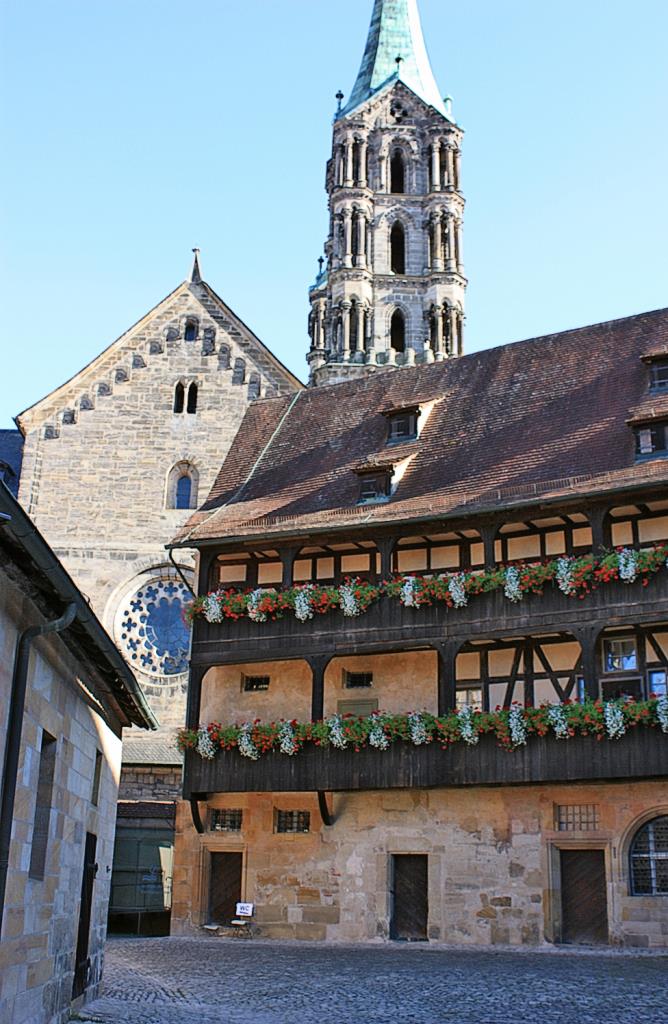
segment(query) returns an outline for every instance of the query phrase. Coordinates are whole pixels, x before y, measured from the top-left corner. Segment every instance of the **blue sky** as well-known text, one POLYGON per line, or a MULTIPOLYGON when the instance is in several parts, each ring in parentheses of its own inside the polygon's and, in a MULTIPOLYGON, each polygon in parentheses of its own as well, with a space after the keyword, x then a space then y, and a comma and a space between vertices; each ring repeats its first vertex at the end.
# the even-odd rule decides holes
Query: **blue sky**
MULTIPOLYGON (((371 12, 372 0, 202 0, 196 6, 168 0, 35 0, 4 4, 2 11, 2 220, 3 371, 0 377, 0 426, 76 372, 181 281, 189 270, 192 246, 201 246, 204 277, 294 372, 305 378, 307 294, 327 230, 324 176, 337 89, 349 94, 360 62, 371 12)), ((667 202, 668 5, 662 0, 592 0, 547 4, 526 0, 470 0, 466 4, 421 0, 422 23, 441 92, 453 95, 455 117, 464 127, 463 186, 467 200, 463 250, 468 278, 466 351, 668 305, 667 202)))

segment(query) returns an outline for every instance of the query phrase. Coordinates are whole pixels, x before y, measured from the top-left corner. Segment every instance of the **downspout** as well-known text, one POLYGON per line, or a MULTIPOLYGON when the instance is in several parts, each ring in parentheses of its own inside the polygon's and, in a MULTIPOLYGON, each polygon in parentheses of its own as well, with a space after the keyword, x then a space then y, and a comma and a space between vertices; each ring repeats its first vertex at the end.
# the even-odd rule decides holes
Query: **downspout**
POLYGON ((9 708, 8 712, 0 804, 0 936, 2 930, 13 818, 27 684, 30 651, 33 641, 43 635, 62 632, 73 622, 78 608, 73 601, 67 607, 62 616, 45 624, 26 628, 20 635, 16 648, 9 708))

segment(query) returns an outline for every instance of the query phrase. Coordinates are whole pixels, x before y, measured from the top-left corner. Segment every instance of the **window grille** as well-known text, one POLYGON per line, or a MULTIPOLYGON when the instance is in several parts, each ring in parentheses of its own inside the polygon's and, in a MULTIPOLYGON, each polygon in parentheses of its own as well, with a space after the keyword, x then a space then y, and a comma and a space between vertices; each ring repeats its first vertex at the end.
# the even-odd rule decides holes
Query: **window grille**
POLYGON ((310 812, 306 811, 291 811, 277 810, 276 815, 276 833, 308 833, 310 830, 310 812))
POLYGON ((344 687, 347 689, 358 689, 371 687, 373 684, 373 673, 369 672, 354 672, 344 671, 344 687))
POLYGON ((223 831, 236 832, 241 831, 243 818, 243 811, 240 809, 212 809, 210 815, 210 831, 223 831))
POLYGON ((266 675, 249 676, 245 675, 243 677, 243 688, 244 692, 252 692, 265 691, 269 689, 270 681, 270 676, 266 675))
POLYGON ((584 831, 594 831, 599 829, 599 805, 555 805, 555 830, 563 832, 584 831))
POLYGON ((631 845, 630 854, 630 869, 631 891, 633 895, 668 895, 668 816, 662 816, 648 822, 638 830, 631 845))

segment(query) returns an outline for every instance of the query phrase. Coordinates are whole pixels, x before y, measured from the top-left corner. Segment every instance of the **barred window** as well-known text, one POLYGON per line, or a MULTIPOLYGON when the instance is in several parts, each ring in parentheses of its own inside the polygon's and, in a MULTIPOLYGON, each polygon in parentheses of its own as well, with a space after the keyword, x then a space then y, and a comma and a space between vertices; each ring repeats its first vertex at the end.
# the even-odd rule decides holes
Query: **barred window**
POLYGON ((243 687, 244 692, 251 692, 266 691, 269 689, 270 681, 270 676, 266 675, 256 675, 258 676, 243 675, 242 680, 243 687))
POLYGON ((308 833, 310 830, 310 812, 306 811, 293 811, 277 810, 276 815, 276 833, 308 833))
POLYGON ((210 831, 223 831, 236 832, 240 831, 242 827, 243 813, 241 809, 213 809, 210 813, 210 831))
POLYGON ((555 831, 592 831, 599 829, 599 805, 555 805, 555 831))
POLYGON ((373 687, 373 673, 369 672, 354 672, 344 671, 344 687, 347 689, 356 689, 373 687))
POLYGON ((651 820, 637 831, 632 842, 630 852, 630 869, 631 891, 633 895, 668 895, 668 814, 651 820))

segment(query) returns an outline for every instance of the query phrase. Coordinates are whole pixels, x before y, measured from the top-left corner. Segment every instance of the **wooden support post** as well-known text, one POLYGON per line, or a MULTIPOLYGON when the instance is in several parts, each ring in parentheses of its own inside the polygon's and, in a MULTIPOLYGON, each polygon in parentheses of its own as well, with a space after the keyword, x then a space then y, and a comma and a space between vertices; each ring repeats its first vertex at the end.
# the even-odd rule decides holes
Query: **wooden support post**
POLYGON ((610 545, 610 534, 609 525, 606 521, 609 506, 592 506, 587 511, 592 531, 592 548, 595 554, 610 545))
POLYGON ((444 715, 456 708, 456 660, 457 654, 462 644, 462 640, 448 640, 448 641, 434 645, 437 654, 438 666, 438 716, 444 715))
POLYGON ((326 668, 333 655, 321 655, 307 658, 312 671, 312 693, 311 716, 312 721, 318 721, 322 719, 324 715, 324 676, 326 668))
POLYGON ((197 581, 197 591, 198 595, 205 595, 217 586, 218 580, 212 578, 212 568, 216 561, 217 555, 216 551, 205 548, 199 551, 197 581))
POLYGON ((523 659, 524 689, 523 699, 525 707, 533 707, 535 702, 534 689, 534 651, 533 640, 528 637, 524 644, 523 659))
POLYGON ((200 724, 201 695, 202 683, 204 676, 208 670, 209 666, 196 664, 191 663, 189 675, 186 714, 186 728, 197 730, 200 724))
POLYGON ((297 555, 301 549, 301 545, 282 549, 279 551, 283 569, 282 574, 282 587, 287 588, 291 586, 293 582, 293 568, 297 555))
POLYGON ((331 827, 334 823, 335 820, 332 813, 329 809, 325 792, 321 791, 317 791, 319 809, 322 821, 325 826, 331 827))
POLYGON ((392 573, 392 557, 396 542, 396 538, 383 538, 376 541, 376 545, 381 557, 381 564, 380 575, 381 579, 386 579, 390 577, 392 573))
POLYGON ((484 547, 484 558, 485 568, 490 569, 494 567, 496 563, 495 552, 495 542, 498 530, 498 524, 494 523, 490 523, 480 526, 479 531, 484 547))
POLYGON ((582 654, 582 673, 584 678, 585 694, 592 700, 598 699, 599 693, 598 639, 601 629, 599 625, 573 629, 573 633, 581 646, 582 654))

